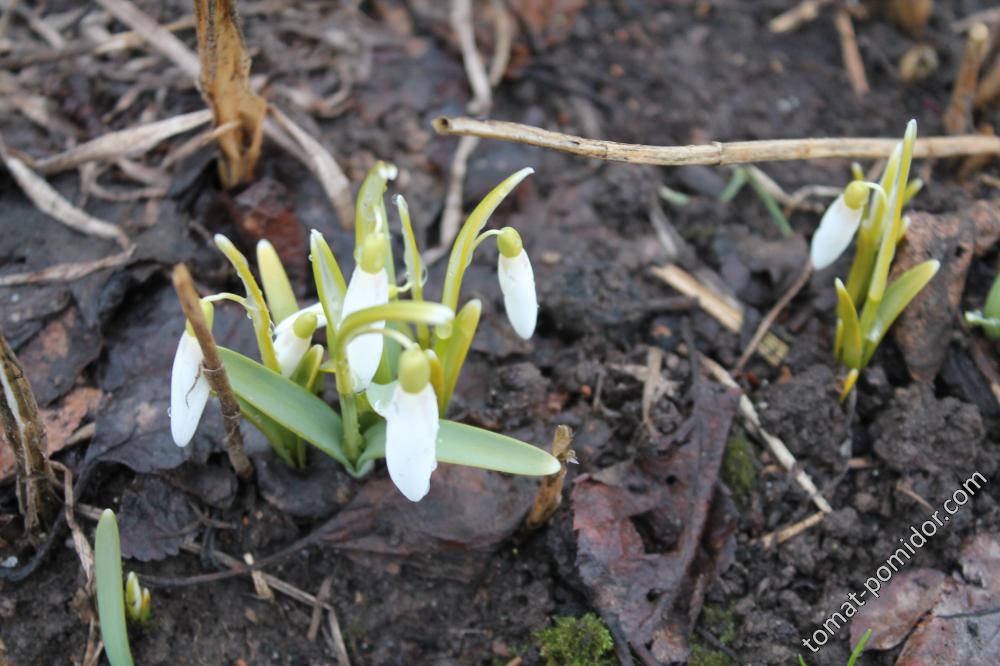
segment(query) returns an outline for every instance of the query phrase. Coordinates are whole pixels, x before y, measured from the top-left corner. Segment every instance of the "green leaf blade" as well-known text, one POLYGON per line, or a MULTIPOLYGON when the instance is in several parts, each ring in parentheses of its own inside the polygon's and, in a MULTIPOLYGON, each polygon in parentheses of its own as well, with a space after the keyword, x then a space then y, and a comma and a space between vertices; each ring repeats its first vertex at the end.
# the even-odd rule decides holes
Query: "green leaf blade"
POLYGON ((481 314, 481 303, 477 298, 466 303, 455 318, 452 328, 452 334, 446 339, 440 341, 441 353, 440 357, 444 376, 443 394, 439 396, 440 414, 444 416, 456 386, 463 365, 477 329, 481 314))
POLYGON ((846 366, 853 369, 860 369, 863 348, 861 330, 855 305, 848 291, 840 279, 836 279, 835 284, 837 295, 837 312, 838 320, 844 323, 839 348, 839 356, 846 366))
POLYGON ((98 611, 105 651, 111 666, 133 666, 127 633, 119 532, 115 514, 109 509, 105 509, 98 522, 95 541, 95 571, 98 611))
POLYGON ((866 366, 886 333, 901 313, 935 275, 941 265, 937 260, 929 260, 918 265, 905 272, 885 290, 884 297, 878 308, 871 326, 867 331, 863 331, 865 339, 865 350, 862 362, 862 367, 866 366))
POLYGON ((353 469, 342 448, 343 426, 340 418, 334 410, 321 399, 301 386, 245 356, 221 346, 219 350, 229 380, 237 396, 285 428, 294 433, 339 462, 349 470, 353 469))
POLYGON ((289 316, 298 311, 299 307, 287 274, 277 253, 273 246, 269 241, 262 239, 257 243, 256 252, 258 268, 267 305, 276 322, 280 322, 289 316))
MULTIPOLYGON (((560 471, 560 462, 547 452, 532 445, 510 437, 453 421, 440 420, 436 457, 439 462, 474 467, 524 476, 547 476, 560 471)), ((380 421, 365 432, 367 447, 358 462, 358 467, 377 458, 384 457, 386 425, 384 421, 380 421)))
POLYGON ((341 317, 347 286, 340 268, 326 240, 319 231, 313 230, 310 235, 310 256, 314 281, 327 324, 326 328, 327 334, 328 348, 332 352, 335 333, 341 317))

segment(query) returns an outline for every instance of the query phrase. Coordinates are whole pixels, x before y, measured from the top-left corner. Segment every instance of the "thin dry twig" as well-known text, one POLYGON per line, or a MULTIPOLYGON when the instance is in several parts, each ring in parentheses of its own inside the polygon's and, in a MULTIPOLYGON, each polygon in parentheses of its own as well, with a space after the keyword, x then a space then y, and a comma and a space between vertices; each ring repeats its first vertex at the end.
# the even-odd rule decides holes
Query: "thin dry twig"
POLYGON ((70 282, 80 279, 97 271, 123 265, 127 263, 135 251, 134 245, 124 251, 98 260, 86 262, 60 264, 36 271, 24 273, 19 273, 0 276, 0 287, 4 287, 31 284, 40 284, 56 282, 70 282))
POLYGON ((843 63, 853 90, 858 97, 863 97, 871 91, 868 83, 864 67, 864 63, 857 42, 852 20, 846 8, 840 6, 834 15, 834 24, 839 37, 842 55, 843 63))
POLYGON ((1000 57, 997 57, 992 66, 981 78, 979 85, 976 91, 974 102, 975 108, 980 109, 985 108, 996 101, 1000 96, 1000 57))
POLYGON ((556 473, 546 477, 542 481, 533 506, 526 520, 526 529, 531 530, 536 529, 548 521, 561 504, 563 487, 567 470, 567 463, 574 460, 574 454, 571 448, 573 433, 569 426, 561 425, 556 428, 551 445, 551 453, 560 463, 560 470, 556 473))
POLYGON ((463 214, 462 208, 464 185, 468 161, 479 142, 478 137, 462 136, 459 141, 452 159, 448 186, 440 226, 440 242, 438 247, 428 254, 427 260, 429 264, 447 252, 451 242, 456 236, 459 230, 463 214))
POLYGON ((197 56, 179 39, 168 29, 162 26, 128 0, 95 0, 114 17, 129 27, 149 44, 170 60, 192 79, 197 79, 199 74, 199 62, 197 56))
POLYGON ((451 25, 456 34, 460 46, 467 77, 473 92, 473 98, 467 105, 468 111, 473 114, 487 113, 492 106, 492 90, 490 80, 481 56, 476 46, 472 12, 471 0, 452 0, 450 16, 451 25))
MULTIPOLYGON (((656 266, 650 268, 651 273, 684 295, 697 299, 699 306, 730 331, 739 334, 742 329, 744 318, 742 311, 734 306, 713 290, 703 284, 693 276, 676 265, 656 266)), ((767 362, 774 366, 780 365, 788 351, 788 345, 772 333, 766 331, 760 342, 761 354, 767 362)))
POLYGON ((74 546, 81 563, 85 578, 85 585, 88 592, 93 589, 94 579, 94 552, 88 540, 77 522, 75 512, 75 496, 73 488, 73 472, 67 467, 56 461, 50 461, 51 466, 63 473, 64 511, 67 524, 70 529, 74 546))
POLYGON ((317 604, 313 607, 313 611, 309 627, 307 631, 307 640, 314 643, 319 631, 323 613, 323 608, 322 603, 329 601, 330 594, 333 577, 330 575, 323 579, 316 596, 317 604))
MULTIPOLYGON (((830 504, 819 492, 811 477, 799 467, 796 458, 780 439, 766 431, 761 424, 756 410, 752 403, 732 377, 724 368, 712 359, 699 353, 699 361, 718 382, 741 391, 739 411, 745 425, 751 433, 766 444, 772 453, 785 470, 792 474, 797 483, 807 494, 821 512, 828 513, 832 511, 830 504)), ((680 350, 687 354, 686 347, 680 350)))
MULTIPOLYGON (((876 138, 815 138, 751 141, 684 146, 658 146, 622 143, 585 138, 512 122, 487 120, 483 121, 465 117, 438 117, 432 124, 440 135, 476 136, 537 146, 586 157, 619 162, 667 166, 690 165, 726 165, 773 161, 786 161, 837 158, 884 158, 890 155, 899 140, 876 138)), ((977 154, 1000 154, 1000 137, 986 139, 978 135, 935 137, 917 139, 914 150, 914 158, 939 158, 977 154)))
POLYGON ((337 614, 331 603, 328 609, 328 626, 330 634, 329 641, 338 661, 339 666, 350 666, 350 662, 337 614))
MULTIPOLYGON (((308 165, 319 181, 340 218, 342 228, 349 229, 354 227, 354 208, 351 196, 351 186, 349 180, 332 155, 320 143, 280 110, 272 105, 269 109, 271 114, 280 126, 302 147, 308 159, 308 165)), ((265 122, 265 132, 269 128, 265 122)))
POLYGON ((812 273, 812 264, 808 259, 796 280, 782 296, 763 319, 732 370, 733 374, 739 374, 743 369, 769 331, 777 317, 805 285, 812 273))
POLYGON ((656 346, 650 346, 647 352, 646 373, 641 400, 641 415, 642 421, 651 437, 660 437, 661 435, 653 423, 651 416, 652 407, 658 398, 659 388, 662 384, 661 379, 661 372, 663 357, 663 350, 656 346))
POLYGON ((491 0, 491 8, 494 20, 494 49, 489 70, 489 83, 491 87, 496 87, 501 81, 509 63, 513 36, 513 22, 507 10, 503 0, 491 0))
POLYGON ((758 544, 766 550, 774 546, 786 542, 822 521, 825 515, 824 511, 819 511, 810 515, 804 519, 793 524, 766 534, 753 542, 758 544))
POLYGON ((951 134, 963 134, 971 124, 973 106, 975 99, 979 72, 985 58, 989 43, 989 29, 984 23, 977 23, 970 28, 959 69, 955 79, 951 97, 942 119, 946 131, 951 134))
POLYGON ((795 6, 772 19, 768 24, 768 29, 774 33, 783 33, 792 31, 804 24, 817 18, 822 8, 832 2, 832 0, 804 0, 795 6))
POLYGON ((245 452, 240 431, 241 412, 221 360, 213 337, 204 317, 199 296, 195 290, 189 271, 184 264, 177 264, 172 271, 172 282, 185 315, 191 324, 203 354, 203 371, 209 384, 218 397, 225 426, 225 433, 223 444, 232 465, 238 476, 245 479, 252 475, 253 466, 245 452))
MULTIPOLYGON (((250 573, 257 598, 264 601, 274 601, 274 594, 267 582, 262 571, 253 569, 250 573)), ((254 565, 254 559, 251 553, 244 553, 244 562, 251 567, 254 565)))
POLYGON ((958 33, 965 32, 969 30, 978 23, 992 24, 1000 21, 1000 7, 974 12, 952 23, 951 28, 953 32, 958 33))
POLYGON ((74 206, 65 199, 42 178, 33 172, 24 162, 10 154, 0 138, 0 157, 23 191, 38 209, 76 231, 87 235, 115 240, 122 248, 127 250, 132 245, 125 233, 118 227, 110 223, 96 218, 74 206))
POLYGON ((114 161, 123 157, 144 154, 163 141, 176 135, 187 132, 209 122, 212 117, 210 110, 202 110, 106 134, 56 155, 34 161, 33 167, 44 174, 51 174, 77 167, 85 163, 96 161, 114 161))

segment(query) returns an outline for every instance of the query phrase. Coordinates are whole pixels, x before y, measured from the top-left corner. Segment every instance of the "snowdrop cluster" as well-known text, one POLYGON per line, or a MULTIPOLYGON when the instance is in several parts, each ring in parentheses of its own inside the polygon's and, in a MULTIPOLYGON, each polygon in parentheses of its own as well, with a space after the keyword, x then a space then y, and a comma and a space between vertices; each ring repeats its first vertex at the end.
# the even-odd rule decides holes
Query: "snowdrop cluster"
POLYGON ((851 392, 861 372, 868 364, 889 327, 937 272, 940 263, 932 260, 911 268, 889 285, 888 278, 897 246, 904 238, 909 221, 902 213, 903 207, 923 186, 919 180, 908 180, 916 137, 916 122, 911 120, 902 141, 894 148, 878 183, 864 181, 858 166, 855 170, 855 178, 827 209, 811 242, 810 261, 814 269, 821 270, 831 266, 857 237, 855 255, 846 284, 837 277, 835 284, 838 299, 834 354, 849 370, 842 387, 841 400, 851 392))
MULTIPOLYGON (((538 308, 533 270, 521 237, 514 228, 482 231, 492 211, 532 169, 521 170, 500 184, 472 213, 456 238, 446 273, 442 304, 423 300, 424 267, 417 248, 405 201, 396 196, 405 253, 406 281, 396 279, 389 224, 382 197, 388 181, 396 176, 395 168, 381 162, 372 169, 359 194, 354 268, 346 282, 329 246, 318 230, 310 234, 310 255, 319 301, 300 308, 276 252, 266 240, 260 242, 257 252, 262 290, 243 256, 225 236, 216 236, 216 244, 231 262, 246 289, 246 295, 216 294, 202 300, 210 327, 213 301, 232 300, 245 307, 255 328, 262 364, 223 348, 225 365, 246 417, 268 437, 278 454, 291 463, 305 459, 297 450, 304 441, 318 446, 359 476, 369 471, 373 457, 384 454, 391 479, 406 497, 417 502, 426 495, 439 458, 526 474, 550 474, 559 468, 555 460, 537 448, 488 432, 464 448, 456 436, 443 436, 459 429, 442 420, 479 320, 480 304, 474 300, 457 307, 462 278, 475 250, 489 239, 496 239, 498 280, 508 318, 516 335, 529 340, 536 327, 538 308), (325 375, 334 374, 339 399, 340 415, 319 399, 325 375), (508 463, 496 463, 497 446, 513 457, 508 463), (326 345, 313 342, 319 331, 326 334, 326 345)), ((170 421, 174 443, 185 447, 192 439, 211 391, 203 373, 201 348, 188 323, 178 344, 172 371, 170 421)))

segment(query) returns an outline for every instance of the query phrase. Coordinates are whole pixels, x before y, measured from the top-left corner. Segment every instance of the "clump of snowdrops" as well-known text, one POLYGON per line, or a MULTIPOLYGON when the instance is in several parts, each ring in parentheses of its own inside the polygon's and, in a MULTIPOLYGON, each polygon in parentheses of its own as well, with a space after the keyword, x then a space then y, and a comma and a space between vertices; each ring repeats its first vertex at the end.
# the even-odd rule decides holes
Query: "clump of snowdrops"
POLYGON ((879 183, 866 181, 859 167, 855 168, 854 179, 826 211, 811 243, 810 260, 816 271, 828 267, 845 251, 857 234, 855 256, 846 283, 836 278, 837 314, 834 355, 849 369, 841 390, 841 401, 851 392, 861 372, 868 364, 886 333, 895 320, 938 271, 939 261, 930 260, 913 267, 888 284, 888 279, 897 246, 904 238, 909 221, 902 213, 904 205, 923 187, 920 180, 909 180, 914 145, 916 140, 916 122, 912 119, 907 126, 904 138, 895 148, 886 164, 879 183))
MULTIPOLYGON (((439 461, 526 475, 549 475, 559 470, 559 461, 537 447, 496 433, 443 419, 480 319, 481 302, 474 299, 459 305, 463 277, 475 251, 492 239, 498 251, 497 272, 508 318, 515 332, 525 340, 533 335, 538 309, 532 267, 518 232, 511 227, 483 231, 496 206, 533 170, 524 168, 502 182, 482 200, 462 226, 451 249, 440 303, 424 299, 425 270, 415 239, 406 202, 399 194, 393 198, 403 243, 404 276, 397 277, 384 198, 387 182, 396 176, 396 167, 380 161, 373 167, 360 188, 357 204, 353 271, 347 281, 323 235, 314 229, 310 236, 310 257, 318 302, 301 308, 272 244, 262 240, 257 247, 258 283, 245 256, 224 235, 215 236, 215 244, 231 263, 244 286, 246 295, 220 293, 201 299, 210 326, 213 303, 223 300, 234 301, 245 308, 254 328, 261 363, 221 346, 219 352, 244 416, 263 433, 279 456, 291 466, 305 466, 307 442, 338 461, 355 477, 369 473, 376 459, 385 457, 391 479, 407 498, 417 502, 428 493, 431 474, 439 461), (333 374, 339 399, 339 412, 321 398, 324 377, 333 374), (322 345, 312 340, 323 329, 322 345)), ((170 421, 175 443, 184 447, 192 438, 211 390, 203 374, 201 350, 189 324, 178 345, 172 373, 170 421)))

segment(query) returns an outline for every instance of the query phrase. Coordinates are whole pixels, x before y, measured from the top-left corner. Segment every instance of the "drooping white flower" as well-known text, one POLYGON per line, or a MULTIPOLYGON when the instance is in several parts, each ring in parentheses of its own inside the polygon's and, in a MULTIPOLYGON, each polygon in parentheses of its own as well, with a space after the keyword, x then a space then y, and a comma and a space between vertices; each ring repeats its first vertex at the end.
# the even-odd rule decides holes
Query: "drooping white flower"
POLYGON ((386 421, 386 434, 385 457, 390 477, 399 490, 410 500, 416 502, 421 500, 429 490, 431 473, 437 468, 436 451, 439 422, 437 398, 430 380, 430 368, 425 352, 415 348, 406 350, 399 357, 399 382, 394 390, 392 399, 383 414, 386 421))
POLYGON ((499 257, 498 262, 498 279, 504 298, 505 309, 509 320, 516 333, 522 338, 527 340, 532 336, 537 322, 538 307, 533 270, 529 259, 519 235, 513 228, 507 227, 498 236, 499 257))
POLYGON ((293 324, 287 327, 275 337, 274 347, 281 373, 285 377, 290 377, 310 347, 313 334, 317 328, 318 318, 316 314, 309 312, 297 316, 293 324))
POLYGON ((840 256, 849 245, 860 224, 868 194, 867 186, 859 181, 853 181, 845 190, 828 208, 822 218, 820 224, 811 241, 810 259, 814 269, 820 270, 829 266, 840 256))
POLYGON ((171 379, 171 401, 169 413, 172 437, 177 446, 184 447, 191 441, 209 397, 210 388, 202 370, 203 354, 196 338, 193 334, 185 330, 179 342, 173 363, 171 379))
MULTIPOLYGON (((388 276, 384 268, 384 238, 379 234, 372 234, 364 242, 358 263, 353 272, 345 294, 342 312, 342 320, 358 311, 368 308, 387 304, 389 299, 389 285, 388 276)), ((356 337, 347 344, 347 355, 353 387, 356 392, 364 390, 372 381, 380 363, 383 347, 382 334, 368 333, 356 337)), ((386 322, 378 321, 368 327, 378 329, 384 328, 386 322)))

